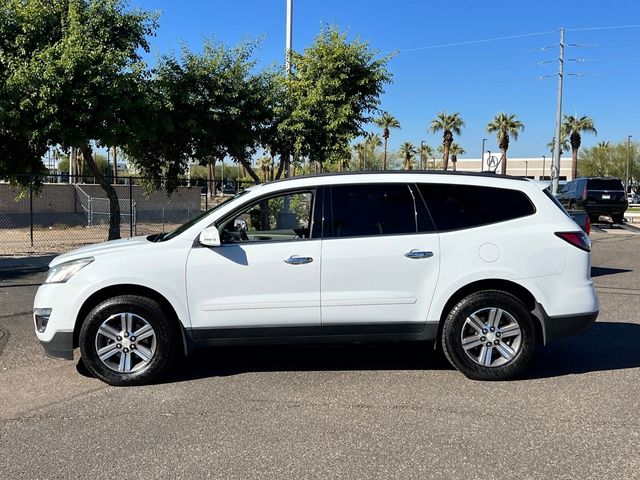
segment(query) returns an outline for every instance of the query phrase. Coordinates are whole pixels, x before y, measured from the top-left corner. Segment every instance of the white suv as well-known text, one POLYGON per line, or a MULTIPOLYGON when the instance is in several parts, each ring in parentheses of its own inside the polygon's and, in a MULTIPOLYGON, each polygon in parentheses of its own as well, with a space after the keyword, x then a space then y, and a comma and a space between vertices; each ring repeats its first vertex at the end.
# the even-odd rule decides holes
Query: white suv
POLYGON ((37 335, 48 355, 73 359, 73 348, 79 346, 84 363, 95 376, 112 385, 134 385, 151 381, 164 371, 177 353, 187 354, 198 346, 287 342, 435 341, 457 369, 471 379, 506 379, 520 372, 530 361, 536 344, 545 344, 557 336, 581 332, 594 322, 600 306, 590 276, 590 241, 553 198, 528 180, 483 174, 411 173, 400 172, 299 177, 253 187, 171 232, 89 246, 59 256, 51 262, 49 274, 35 297, 34 318, 37 335))

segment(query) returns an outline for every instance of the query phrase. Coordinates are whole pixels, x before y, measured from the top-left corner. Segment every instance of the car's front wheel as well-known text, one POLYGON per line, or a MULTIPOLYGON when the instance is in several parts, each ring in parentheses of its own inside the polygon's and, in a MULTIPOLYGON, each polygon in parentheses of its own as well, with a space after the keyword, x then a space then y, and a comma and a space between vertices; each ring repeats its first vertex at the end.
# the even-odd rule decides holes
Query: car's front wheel
POLYGON ((535 331, 531 314, 520 300, 510 294, 499 291, 481 291, 469 295, 458 302, 449 313, 444 322, 442 333, 442 344, 445 355, 453 366, 469 378, 477 380, 506 380, 516 375, 524 369, 531 359, 535 348, 535 331))
POLYGON ((173 324, 157 302, 148 298, 134 295, 122 295, 105 300, 92 309, 85 319, 80 331, 79 341, 82 358, 87 368, 94 376, 113 386, 139 385, 148 383, 164 372, 173 358, 176 346, 173 324))

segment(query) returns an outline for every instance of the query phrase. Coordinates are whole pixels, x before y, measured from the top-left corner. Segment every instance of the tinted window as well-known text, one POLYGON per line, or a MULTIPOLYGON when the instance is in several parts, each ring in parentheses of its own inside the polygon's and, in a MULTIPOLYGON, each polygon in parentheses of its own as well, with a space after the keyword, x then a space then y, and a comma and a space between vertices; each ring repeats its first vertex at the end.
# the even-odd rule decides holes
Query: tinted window
POLYGON ((489 187, 461 185, 433 184, 420 184, 419 189, 426 203, 436 227, 440 231, 452 230, 472 227, 509 220, 533 214, 535 210, 527 196, 521 191, 489 187))
POLYGON ((325 230, 325 236, 344 237, 416 233, 416 213, 413 195, 408 185, 404 184, 373 184, 371 185, 348 185, 331 187, 332 194, 331 199, 332 221, 325 230))
POLYGON ((624 190, 621 180, 615 179, 588 179, 588 190, 624 190))

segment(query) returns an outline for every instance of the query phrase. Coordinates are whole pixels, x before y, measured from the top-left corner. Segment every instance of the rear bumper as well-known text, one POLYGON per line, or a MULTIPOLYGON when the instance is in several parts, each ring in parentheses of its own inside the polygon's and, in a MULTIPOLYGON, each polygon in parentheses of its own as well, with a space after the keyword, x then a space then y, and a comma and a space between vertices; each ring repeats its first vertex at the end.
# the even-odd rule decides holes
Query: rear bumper
POLYGON ((539 319, 541 325, 544 345, 553 340, 560 337, 578 334, 588 330, 595 321, 599 313, 598 311, 575 315, 557 316, 552 317, 548 316, 541 305, 537 304, 533 312, 535 316, 539 319))
POLYGON ((40 340, 40 342, 47 356, 55 358, 60 358, 68 360, 73 360, 73 332, 56 332, 53 336, 50 341, 47 342, 40 340))

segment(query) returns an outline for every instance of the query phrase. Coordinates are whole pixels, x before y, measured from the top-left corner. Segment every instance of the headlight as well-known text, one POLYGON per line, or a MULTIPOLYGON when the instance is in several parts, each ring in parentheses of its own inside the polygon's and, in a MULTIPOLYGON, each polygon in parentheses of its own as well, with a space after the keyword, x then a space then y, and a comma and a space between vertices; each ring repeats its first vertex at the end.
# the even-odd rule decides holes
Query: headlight
POLYGON ((47 277, 44 283, 46 284, 53 283, 63 283, 67 281, 79 271, 90 263, 94 261, 93 257, 84 258, 62 263, 49 269, 47 277))

